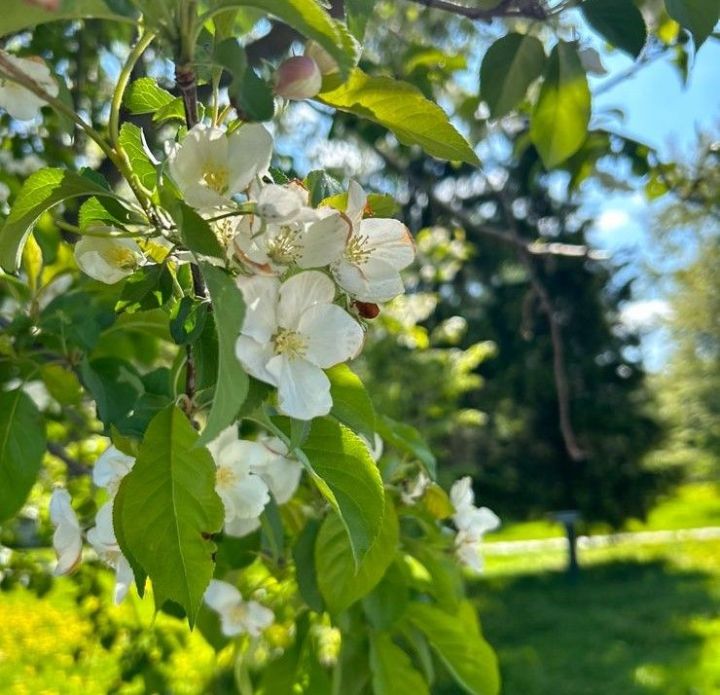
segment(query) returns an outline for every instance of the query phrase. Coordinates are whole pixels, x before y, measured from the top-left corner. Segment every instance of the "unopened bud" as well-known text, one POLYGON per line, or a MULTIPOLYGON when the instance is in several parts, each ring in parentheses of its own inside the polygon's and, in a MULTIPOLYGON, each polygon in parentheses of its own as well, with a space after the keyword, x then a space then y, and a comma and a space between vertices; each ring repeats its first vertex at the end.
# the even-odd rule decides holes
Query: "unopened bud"
POLYGON ((366 319, 373 319, 377 317, 380 313, 380 309, 378 305, 374 303, 355 301, 354 305, 360 316, 366 319))
POLYGON ((275 75, 275 94, 288 99, 299 100, 312 98, 319 93, 322 85, 322 74, 315 60, 306 56, 297 56, 288 59, 281 64, 275 75))
POLYGON ((314 60, 318 66, 322 75, 328 75, 334 73, 339 72, 339 67, 335 59, 321 46, 316 42, 310 39, 305 46, 304 55, 314 60))
POLYGON ((36 6, 49 11, 57 11, 60 6, 60 0, 25 0, 25 4, 36 6))

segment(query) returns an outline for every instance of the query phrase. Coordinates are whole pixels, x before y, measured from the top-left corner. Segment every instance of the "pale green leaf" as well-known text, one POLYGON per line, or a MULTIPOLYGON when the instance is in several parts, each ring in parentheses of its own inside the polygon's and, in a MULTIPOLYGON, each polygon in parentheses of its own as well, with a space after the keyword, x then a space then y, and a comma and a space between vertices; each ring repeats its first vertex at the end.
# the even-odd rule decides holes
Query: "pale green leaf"
POLYGON ((157 171, 142 129, 133 123, 126 122, 122 125, 119 135, 119 142, 127 155, 133 172, 138 178, 140 182, 147 190, 151 191, 155 189, 157 184, 157 171))
POLYGON ((499 118, 516 108, 525 97, 528 87, 541 75, 546 58, 542 43, 536 37, 514 33, 509 33, 492 44, 485 55, 481 67, 481 96, 488 105, 492 118, 499 118))
POLYGON ((376 428, 379 435, 390 445, 402 452, 409 454, 421 462, 432 479, 437 478, 437 465, 435 457, 427 443, 418 430, 411 425, 398 422, 387 416, 382 415, 376 419, 376 428))
POLYGON ((692 34, 697 48, 699 48, 711 34, 720 17, 720 2, 716 0, 666 0, 666 8, 669 15, 692 34))
POLYGON ((410 623, 424 634, 433 649, 441 659, 457 682, 464 690, 472 695, 498 695, 500 686, 497 658, 491 647, 481 635, 473 614, 474 609, 471 604, 463 604, 456 613, 452 614, 428 604, 413 603, 407 608, 406 616, 410 623))
POLYGON ((373 695, 429 695, 430 691, 421 673, 415 669, 407 653, 395 644, 389 635, 383 632, 378 632, 370 635, 370 666, 372 673, 373 695))
POLYGON ((183 607, 192 626, 200 607, 203 595, 213 574, 213 557, 216 547, 209 536, 221 530, 224 516, 222 503, 215 491, 215 465, 207 449, 196 447, 198 436, 184 414, 173 405, 158 413, 151 421, 139 450, 134 468, 123 480, 121 487, 122 496, 116 501, 115 522, 120 528, 121 547, 128 552, 151 579, 158 607, 171 600, 183 607))
POLYGON ((375 412, 369 396, 361 380, 347 365, 341 364, 328 370, 327 375, 330 380, 333 405, 331 414, 341 422, 366 438, 372 446, 374 442, 375 430, 375 412))
POLYGON ((633 56, 637 57, 643 49, 647 39, 647 29, 642 15, 632 0, 585 0, 581 7, 583 14, 590 25, 595 30, 611 44, 633 56))
POLYGON ((350 540, 352 554, 357 564, 367 554, 381 531, 384 506, 384 491, 379 471, 366 446, 359 437, 346 427, 331 418, 326 417, 313 419, 310 433, 302 449, 310 464, 315 483, 340 515, 350 540))
POLYGON ((395 557, 398 547, 398 519, 391 501, 387 498, 384 513, 381 518, 381 531, 356 570, 355 564, 345 528, 337 514, 331 514, 323 521, 315 546, 315 558, 318 584, 322 595, 329 610, 334 613, 339 613, 370 592, 380 581, 395 557))
POLYGON ((174 102, 176 98, 169 92, 159 86, 155 80, 149 77, 142 77, 130 84, 125 92, 123 99, 123 103, 130 113, 136 115, 143 114, 154 113, 174 102))
POLYGON ((363 40, 368 21, 373 13, 376 2, 375 0, 345 0, 345 11, 347 24, 350 31, 359 41, 363 40))
POLYGON ((45 10, 39 7, 30 5, 26 0, 3 0, 0 16, 0 36, 18 32, 47 22, 72 19, 89 18, 109 19, 118 21, 133 22, 133 18, 129 16, 120 14, 113 10, 114 3, 107 0, 61 0, 59 8, 55 11, 45 10))
POLYGON ((180 202, 175 213, 175 220, 178 226, 182 240, 185 246, 192 251, 199 254, 216 258, 225 258, 225 251, 209 223, 192 208, 184 203, 180 202))
POLYGON ((42 417, 32 400, 20 389, 10 391, 0 391, 0 522, 7 520, 16 514, 24 504, 34 484, 40 469, 46 445, 45 429, 42 417))
POLYGON ((531 118, 530 135, 546 167, 550 169, 564 161, 578 150, 586 139, 591 110, 591 97, 586 75, 574 45, 561 41, 552 51, 545 72, 545 79, 531 118))
POLYGON ((203 261, 200 266, 211 298, 218 338, 218 377, 213 401, 206 425, 199 440, 199 445, 209 443, 223 430, 234 422, 248 393, 249 379, 235 355, 235 345, 241 329, 245 313, 245 303, 241 292, 230 275, 224 271, 203 261))
POLYGON ((392 131, 401 143, 408 145, 419 145, 429 154, 439 159, 477 164, 479 160, 468 143, 450 122, 446 113, 437 105, 425 98, 418 88, 408 83, 387 77, 372 77, 357 68, 351 72, 348 81, 337 87, 322 92, 317 98, 327 105, 375 122, 392 131))
POLYGON ((14 272, 19 266, 24 243, 34 224, 42 213, 55 205, 68 199, 88 195, 117 197, 113 193, 89 178, 63 169, 47 168, 32 174, 24 183, 0 232, 0 264, 7 272, 14 272))

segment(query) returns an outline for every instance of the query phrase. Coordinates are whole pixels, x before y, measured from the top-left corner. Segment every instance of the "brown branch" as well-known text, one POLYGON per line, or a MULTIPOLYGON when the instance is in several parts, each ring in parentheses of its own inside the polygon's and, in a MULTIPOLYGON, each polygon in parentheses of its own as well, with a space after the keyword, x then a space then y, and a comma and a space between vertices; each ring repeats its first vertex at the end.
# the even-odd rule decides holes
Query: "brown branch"
POLYGON ((472 7, 449 0, 411 0, 412 2, 474 20, 489 22, 496 18, 527 18, 539 20, 547 19, 547 13, 541 2, 537 0, 502 0, 496 7, 489 9, 484 9, 472 7))
POLYGON ((68 470, 68 474, 72 477, 77 477, 91 473, 91 468, 81 463, 69 455, 61 445, 53 442, 47 442, 47 449, 51 454, 65 463, 68 470))

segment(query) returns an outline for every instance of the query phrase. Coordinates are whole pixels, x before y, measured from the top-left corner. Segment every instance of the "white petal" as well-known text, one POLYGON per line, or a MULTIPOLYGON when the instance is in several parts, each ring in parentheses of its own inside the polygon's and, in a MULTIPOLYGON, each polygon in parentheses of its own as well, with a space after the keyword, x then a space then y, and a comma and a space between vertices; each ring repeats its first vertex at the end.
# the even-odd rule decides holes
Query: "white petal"
POLYGON ((500 526, 500 519, 496 514, 486 507, 477 508, 473 508, 460 514, 456 514, 453 519, 459 529, 469 537, 479 541, 486 533, 496 529, 500 526))
POLYGON ((74 251, 75 258, 79 268, 87 275, 106 284, 113 284, 132 274, 142 261, 144 257, 137 243, 131 239, 109 237, 96 237, 84 236, 75 244, 74 251))
POLYGON ((246 305, 246 312, 242 328, 242 333, 255 339, 263 344, 268 342, 277 329, 276 309, 280 287, 280 283, 276 278, 257 275, 249 277, 239 276, 236 282, 243 295, 246 305))
POLYGON ((303 238, 303 254, 298 260, 298 266, 302 268, 317 268, 331 264, 340 258, 345 248, 350 231, 350 223, 348 218, 335 210, 321 219, 309 225, 303 238))
POLYGON ((284 355, 277 355, 268 364, 268 369, 276 378, 278 385, 279 410, 284 414, 302 420, 309 420, 315 417, 327 415, 332 407, 332 400, 330 394, 330 383, 323 370, 303 359, 298 358, 290 360, 284 355))
POLYGON ((278 438, 263 442, 269 455, 265 463, 254 468, 255 472, 262 477, 268 486, 277 504, 284 504, 291 499, 298 487, 302 473, 302 466, 298 461, 289 459, 283 454, 278 452, 277 443, 274 450, 270 447, 276 442, 282 445, 285 452, 287 452, 287 448, 278 438))
POLYGON ((272 137, 265 127, 259 124, 246 124, 229 136, 230 187, 235 193, 245 190, 252 180, 267 173, 270 165, 273 145, 272 137))
POLYGON ((335 295, 335 286, 331 279, 321 272, 311 270, 299 273, 284 282, 280 288, 279 293, 280 297, 277 309, 277 322, 280 327, 296 329, 303 312, 315 304, 331 304, 335 295))
POLYGON ((115 446, 111 445, 106 449, 96 461, 94 465, 92 475, 94 484, 99 487, 105 488, 112 496, 116 493, 121 481, 130 471, 135 463, 135 459, 118 450, 115 446))
POLYGON ((250 601, 245 604, 246 609, 245 622, 245 629, 252 637, 257 637, 268 627, 274 622, 274 615, 272 611, 266 607, 255 601, 250 601))
POLYGON ((231 487, 225 487, 217 489, 226 504, 226 522, 234 518, 251 519, 259 517, 270 500, 268 487, 259 475, 249 474, 237 480, 231 487))
POLYGON ((461 513, 468 510, 474 506, 474 493, 472 487, 472 480, 470 476, 465 476, 452 484, 450 491, 450 499, 457 513, 461 513))
POLYGON ((388 301, 404 292, 404 286, 401 278, 397 270, 380 260, 371 259, 361 266, 351 264, 343 259, 333 267, 333 275, 340 286, 349 294, 361 301, 374 303, 388 301))
POLYGON ((239 440, 239 437, 237 425, 231 425, 225 429, 211 442, 207 446, 217 466, 223 450, 239 440))
POLYGON ((415 247, 411 236, 406 226, 396 219, 370 218, 362 221, 359 227, 359 231, 354 232, 368 237, 368 248, 370 249, 372 258, 381 260, 399 271, 411 264, 415 256, 415 247))
POLYGON ((204 595, 204 601, 210 608, 219 613, 225 612, 229 608, 241 602, 242 597, 238 589, 234 586, 224 581, 212 579, 204 595))
POLYGON ((53 537, 53 545, 57 558, 57 564, 54 571, 56 575, 66 574, 72 571, 80 562, 82 551, 82 537, 77 517, 71 505, 71 498, 66 489, 56 489, 51 496, 50 505, 50 516, 55 529, 53 537))
POLYGON ((259 380, 277 387, 277 381, 274 375, 267 369, 267 365, 274 355, 272 344, 268 343, 262 344, 252 338, 242 335, 237 338, 235 349, 236 356, 247 372, 252 376, 259 380))
MULTIPOLYGON (((20 85, 9 80, 0 79, 0 107, 4 108, 14 118, 21 120, 30 120, 36 117, 45 101, 20 85)), ((52 96, 56 96, 59 92, 58 84, 51 75, 49 68, 42 60, 36 59, 20 58, 3 52, 4 57, 18 69, 34 80, 52 96)))
POLYGON ((124 600, 134 580, 134 575, 129 563, 123 555, 120 555, 116 567, 116 580, 114 594, 114 602, 117 606, 124 600))
POLYGON ((227 522, 224 527, 224 531, 226 535, 234 537, 243 537, 257 530, 261 525, 259 518, 244 519, 236 518, 231 521, 227 522))
POLYGON ((299 332, 307 339, 308 343, 305 359, 322 368, 329 368, 356 356, 362 347, 364 339, 364 333, 362 328, 346 311, 334 304, 318 304, 309 308, 302 314, 298 327, 299 332))
POLYGON ((303 199, 296 189, 288 186, 269 184, 262 188, 257 198, 256 211, 257 215, 270 223, 278 224, 291 221, 299 214, 303 206, 303 199))
POLYGON ((346 210, 346 214, 351 222, 353 229, 358 228, 362 220, 367 202, 367 195, 360 185, 356 181, 351 180, 349 186, 346 210))

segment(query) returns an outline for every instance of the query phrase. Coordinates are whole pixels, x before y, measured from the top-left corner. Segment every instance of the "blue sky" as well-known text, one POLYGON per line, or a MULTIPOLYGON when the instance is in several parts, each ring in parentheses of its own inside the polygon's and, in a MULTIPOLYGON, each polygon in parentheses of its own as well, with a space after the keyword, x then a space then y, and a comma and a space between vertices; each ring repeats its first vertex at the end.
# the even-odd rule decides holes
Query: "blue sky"
MULTIPOLYGON (((720 134, 720 42, 711 39, 699 51, 691 70, 688 84, 684 85, 677 69, 665 58, 642 69, 637 75, 596 98, 594 106, 596 118, 605 116, 613 109, 621 109, 625 114, 623 120, 613 119, 611 130, 631 136, 656 148, 663 159, 691 160, 698 132, 720 134)), ((627 319, 635 325, 646 328, 643 350, 646 363, 651 370, 661 369, 671 348, 662 331, 657 329, 658 319, 667 314, 667 304, 662 288, 643 275, 643 263, 671 265, 682 259, 660 259, 654 251, 650 230, 659 207, 665 204, 663 199, 653 204, 648 203, 641 192, 620 192, 609 195, 606 190, 587 188, 585 192, 584 209, 596 220, 592 240, 596 246, 606 249, 617 257, 632 260, 627 272, 639 277, 636 287, 638 301, 626 308, 627 319)), ((629 66, 631 61, 618 53, 602 58, 611 75, 629 66)), ((608 77, 593 80, 596 86, 608 77)))

